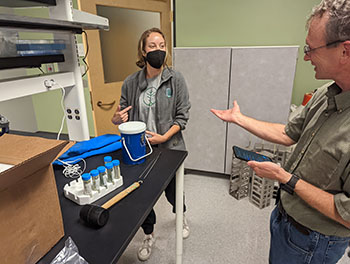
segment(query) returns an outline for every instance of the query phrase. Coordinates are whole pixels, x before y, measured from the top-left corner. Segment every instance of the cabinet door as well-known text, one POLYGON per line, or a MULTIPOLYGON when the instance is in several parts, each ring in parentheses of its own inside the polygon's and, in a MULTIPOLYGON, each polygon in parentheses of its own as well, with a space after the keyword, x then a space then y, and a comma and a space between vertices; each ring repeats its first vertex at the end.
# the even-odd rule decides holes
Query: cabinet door
MULTIPOLYGON (((298 50, 298 46, 287 46, 283 47, 240 47, 232 48, 232 61, 231 72, 230 95, 230 107, 232 107, 233 100, 237 100, 242 113, 254 118, 270 122, 286 123, 288 118, 290 107, 298 50)), ((225 172, 230 174, 232 157, 232 146, 237 145, 242 147, 253 146, 257 142, 262 141, 235 125, 229 123, 228 130, 226 161, 226 167, 225 172)))
POLYGON ((211 108, 222 109, 226 109, 228 105, 228 93, 230 70, 230 60, 231 48, 174 48, 174 63, 175 69, 181 72, 184 76, 188 86, 191 105, 189 122, 184 132, 185 141, 188 152, 188 156, 185 161, 185 167, 191 169, 223 173, 225 169, 226 124, 213 115, 210 111, 211 108))

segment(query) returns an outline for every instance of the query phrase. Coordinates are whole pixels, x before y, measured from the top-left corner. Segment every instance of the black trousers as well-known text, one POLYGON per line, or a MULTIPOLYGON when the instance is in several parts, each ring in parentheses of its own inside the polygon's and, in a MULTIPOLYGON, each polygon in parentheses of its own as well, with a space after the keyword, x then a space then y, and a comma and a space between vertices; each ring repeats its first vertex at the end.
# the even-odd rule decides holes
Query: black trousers
MULTIPOLYGON (((172 212, 175 213, 176 211, 176 177, 175 174, 169 184, 165 190, 165 193, 166 197, 169 202, 173 207, 172 212)), ((154 227, 155 222, 156 224, 156 215, 154 210, 153 207, 151 211, 141 226, 143 230, 146 235, 153 233, 154 227)), ((184 206, 183 211, 185 212, 186 211, 185 200, 185 196, 184 199, 184 206)))

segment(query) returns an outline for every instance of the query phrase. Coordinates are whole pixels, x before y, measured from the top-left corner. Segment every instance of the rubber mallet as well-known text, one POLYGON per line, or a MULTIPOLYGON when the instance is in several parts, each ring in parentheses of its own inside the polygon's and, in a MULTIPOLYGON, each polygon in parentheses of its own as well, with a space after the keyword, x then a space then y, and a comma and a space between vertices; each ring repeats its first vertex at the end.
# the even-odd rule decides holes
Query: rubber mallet
POLYGON ((116 195, 101 206, 96 205, 92 204, 87 204, 82 207, 80 211, 80 218, 89 225, 96 228, 102 227, 107 223, 109 216, 109 214, 108 209, 119 201, 125 197, 130 193, 136 189, 141 185, 142 181, 137 181, 139 182, 135 182, 126 189, 116 195))

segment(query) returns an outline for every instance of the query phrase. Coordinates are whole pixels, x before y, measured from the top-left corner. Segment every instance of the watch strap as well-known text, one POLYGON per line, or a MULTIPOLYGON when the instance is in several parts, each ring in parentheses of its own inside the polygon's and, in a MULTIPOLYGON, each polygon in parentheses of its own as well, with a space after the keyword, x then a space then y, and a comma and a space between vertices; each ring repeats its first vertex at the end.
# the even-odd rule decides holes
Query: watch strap
POLYGON ((296 184, 300 178, 300 177, 294 174, 292 174, 292 176, 289 181, 285 184, 281 184, 281 188, 285 191, 292 195, 294 194, 294 191, 296 184))

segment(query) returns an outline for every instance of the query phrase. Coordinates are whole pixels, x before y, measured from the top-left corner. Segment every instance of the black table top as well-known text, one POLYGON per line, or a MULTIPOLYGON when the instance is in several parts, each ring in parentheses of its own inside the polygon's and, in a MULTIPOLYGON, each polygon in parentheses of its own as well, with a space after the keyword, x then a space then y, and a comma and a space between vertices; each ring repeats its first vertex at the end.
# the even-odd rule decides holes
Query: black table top
POLYGON ((137 165, 127 165, 122 162, 122 158, 121 150, 112 153, 91 157, 86 159, 87 164, 86 173, 97 167, 103 165, 103 156, 110 155, 114 159, 119 159, 121 163, 120 167, 123 178, 123 185, 100 199, 94 202, 94 204, 101 205, 136 181, 152 160, 161 152, 161 155, 142 185, 137 189, 109 209, 109 219, 107 223, 104 227, 97 229, 92 228, 86 225, 79 217, 81 206, 64 197, 63 190, 64 185, 72 180, 64 177, 62 173, 62 167, 54 167, 64 225, 65 235, 55 246, 52 250, 45 255, 38 263, 50 263, 63 247, 66 239, 70 236, 78 247, 79 253, 85 260, 91 264, 116 263, 143 222, 176 172, 187 156, 188 152, 154 148, 152 155, 149 156, 144 163, 137 165))

